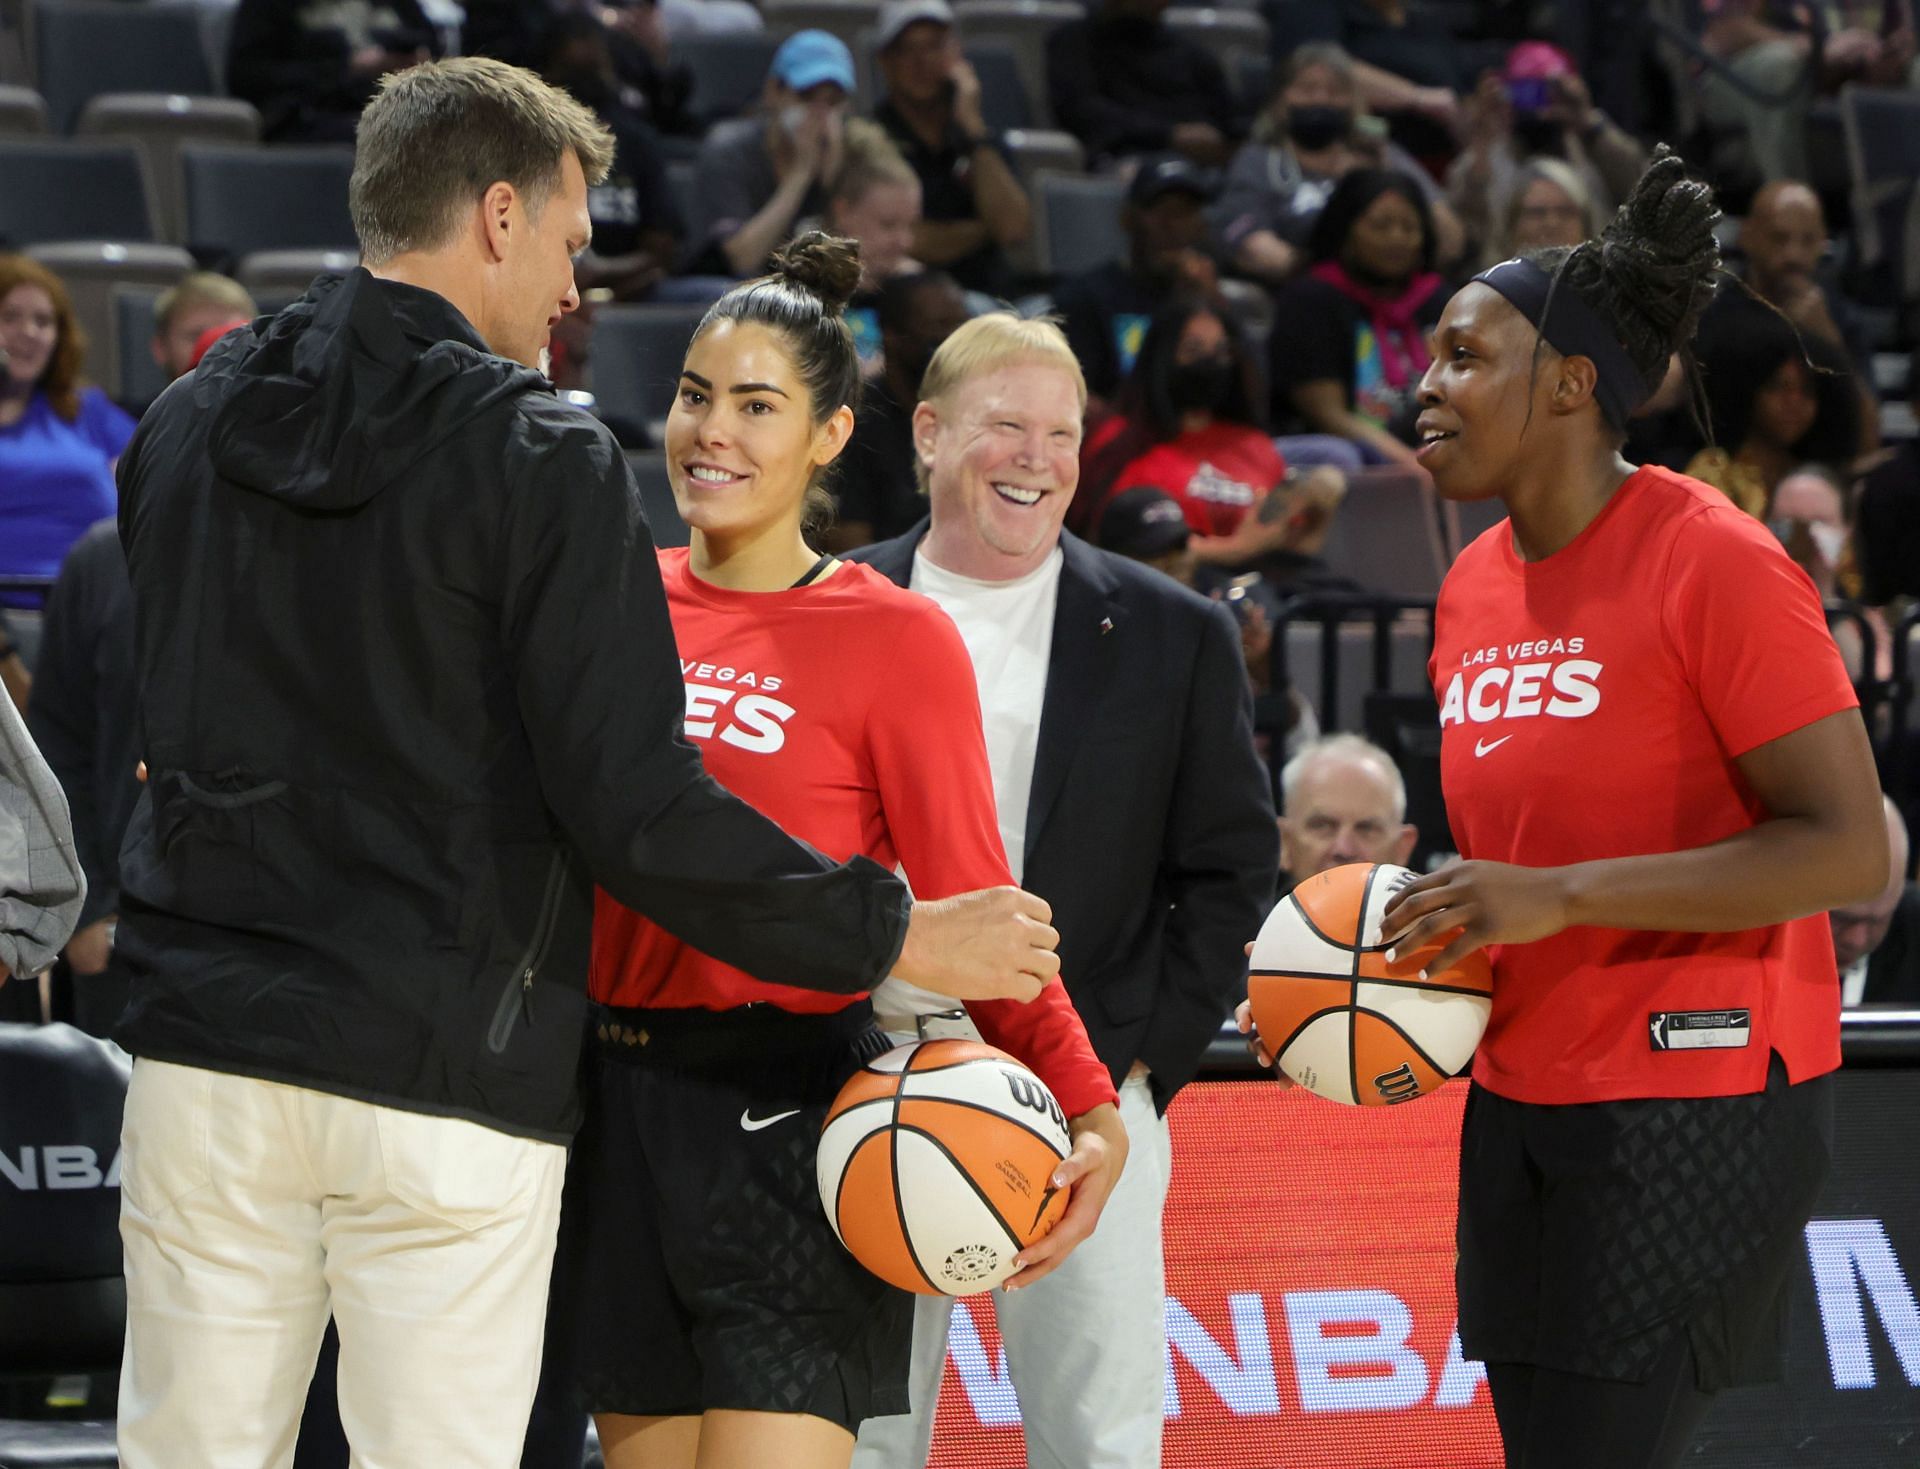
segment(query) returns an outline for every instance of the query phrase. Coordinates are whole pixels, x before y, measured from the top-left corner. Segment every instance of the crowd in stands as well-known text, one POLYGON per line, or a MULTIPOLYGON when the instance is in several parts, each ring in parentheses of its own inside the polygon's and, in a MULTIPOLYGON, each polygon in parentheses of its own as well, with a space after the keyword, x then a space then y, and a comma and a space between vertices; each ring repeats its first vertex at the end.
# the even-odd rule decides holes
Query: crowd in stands
MULTIPOLYGON (((1569 1, 1548 33, 1528 30, 1530 6, 1382 0, 1284 0, 1223 16, 1264 16, 1273 53, 1226 46, 1166 0, 1092 0, 1031 46, 961 0, 888 0, 846 33, 787 25, 742 0, 469 0, 461 24, 423 0, 239 0, 223 58, 226 89, 258 110, 264 144, 346 144, 382 76, 431 56, 476 51, 531 67, 593 108, 617 140, 612 174, 590 194, 594 241, 577 266, 583 309, 554 332, 550 374, 562 389, 596 391, 595 313, 641 303, 696 312, 801 230, 819 227, 860 241, 864 273, 850 313, 867 378, 826 544, 840 550, 902 533, 923 514, 911 415, 929 356, 964 319, 998 303, 1060 317, 1091 392, 1074 531, 1235 603, 1275 765, 1286 764, 1288 853, 1407 854, 1415 837, 1392 756, 1355 744, 1315 745, 1337 712, 1312 709, 1313 676, 1275 631, 1288 595, 1330 588, 1406 597, 1408 587, 1358 584, 1327 552, 1334 528, 1367 535, 1367 477, 1426 484, 1411 446, 1430 328, 1462 279, 1514 253, 1591 239, 1632 185, 1656 139, 1674 140, 1721 187, 1730 273, 1685 362, 1631 430, 1628 456, 1702 476, 1775 531, 1829 599, 1857 612, 1842 639, 1861 679, 1888 678, 1920 583, 1920 385, 1906 365, 1920 316, 1899 256, 1920 241, 1863 242, 1836 126, 1842 86, 1874 86, 1920 96, 1910 4, 1823 6, 1817 29, 1764 0, 1704 0, 1693 35, 1598 34, 1620 7, 1569 1), (717 40, 764 47, 764 73, 725 111, 700 60, 717 40), (1101 204, 1048 193, 1058 175, 1108 181, 1101 204), (1098 243, 1058 266, 1064 240, 1098 243)), ((0 678, 37 721, 90 770, 85 710, 124 707, 74 678, 115 636, 111 537, 88 531, 114 511, 113 467, 144 405, 89 379, 89 346, 67 284, 29 252, 0 255, 0 678)), ((159 296, 152 343, 119 341, 177 377, 255 302, 235 280, 201 271, 159 296)), ((1851 925, 1920 956, 1911 890, 1899 885, 1851 925)), ((110 854, 126 782, 104 778, 94 850, 110 854)), ((606 399, 598 405, 637 451, 651 444, 646 412, 606 399)), ((238 267, 213 241, 195 246, 203 265, 238 267)), ((105 970, 81 938, 76 971, 105 970)), ((678 351, 639 374, 670 380, 678 351)))

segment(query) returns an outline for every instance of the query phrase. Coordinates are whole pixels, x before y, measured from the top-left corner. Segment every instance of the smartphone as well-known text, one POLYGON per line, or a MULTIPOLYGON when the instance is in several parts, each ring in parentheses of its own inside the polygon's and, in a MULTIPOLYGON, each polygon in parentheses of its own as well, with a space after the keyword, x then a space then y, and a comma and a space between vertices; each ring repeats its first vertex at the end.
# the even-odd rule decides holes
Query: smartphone
POLYGON ((1554 100, 1551 80, 1543 78, 1517 78, 1506 81, 1506 88, 1511 105, 1515 111, 1525 113, 1545 112, 1554 100))

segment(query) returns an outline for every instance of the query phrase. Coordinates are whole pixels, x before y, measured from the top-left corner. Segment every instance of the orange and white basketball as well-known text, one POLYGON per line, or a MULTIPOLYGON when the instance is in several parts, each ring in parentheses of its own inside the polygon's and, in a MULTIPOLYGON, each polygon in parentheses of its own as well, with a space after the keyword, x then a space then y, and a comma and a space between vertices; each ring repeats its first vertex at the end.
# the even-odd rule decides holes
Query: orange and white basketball
POLYGON ((1052 1171, 1072 1149, 1067 1120, 1049 1089, 1024 1065, 995 1048, 974 1040, 939 1039, 898 1047, 870 1061, 844 1085, 828 1116, 817 1153, 817 1177, 825 1210, 842 1242, 867 1269, 899 1288, 923 1294, 963 1295, 990 1289, 1011 1274, 1017 1251, 1050 1232, 1066 1208, 1069 1190, 1050 1187, 1052 1171))
MULTIPOLYGON (((1491 970, 1483 953, 1475 953, 1443 972, 1428 971, 1425 977, 1388 975, 1380 915, 1390 897, 1417 876, 1407 868, 1384 864, 1349 864, 1309 878, 1278 905, 1262 927, 1251 954, 1249 993, 1253 1019, 1265 1049, 1292 1080, 1333 1101, 1370 1106, 1389 1105, 1427 1094, 1468 1064, 1485 1028, 1490 1008, 1491 970)), ((1443 945, 1436 942, 1408 957, 1437 958, 1443 945)))

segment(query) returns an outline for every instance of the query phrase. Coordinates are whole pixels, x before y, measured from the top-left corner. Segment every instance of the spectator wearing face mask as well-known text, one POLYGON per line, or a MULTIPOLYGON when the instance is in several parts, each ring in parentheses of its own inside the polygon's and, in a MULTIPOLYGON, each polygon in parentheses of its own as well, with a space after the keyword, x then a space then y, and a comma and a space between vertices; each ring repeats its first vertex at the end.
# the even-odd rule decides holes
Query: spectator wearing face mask
POLYGON ((918 481, 918 463, 911 426, 923 376, 935 351, 968 317, 966 299, 955 281, 943 272, 934 270, 888 279, 879 291, 877 312, 882 351, 880 376, 866 382, 849 444, 836 463, 832 486, 837 506, 836 521, 826 532, 827 547, 837 552, 906 533, 928 512, 918 481))
POLYGON ((1288 466, 1261 423, 1257 368, 1224 314, 1199 299, 1183 298, 1156 312, 1134 369, 1122 389, 1112 416, 1089 438, 1070 522, 1097 540, 1116 495, 1138 485, 1158 488, 1179 505, 1193 538, 1189 553, 1200 566, 1241 566, 1277 552, 1308 554, 1318 549, 1345 483, 1337 470, 1321 469, 1297 484, 1289 482, 1288 466))
POLYGON ((1484 250, 1499 233, 1498 222, 1506 215, 1523 167, 1537 158, 1562 162, 1575 173, 1598 214, 1607 218, 1631 190, 1647 160, 1646 150, 1598 109, 1570 57, 1556 45, 1529 40, 1513 47, 1502 70, 1485 74, 1464 107, 1466 144, 1447 171, 1447 195, 1473 240, 1484 250))
POLYGON ((855 82, 852 55, 844 43, 824 30, 804 30, 786 38, 774 56, 760 105, 755 114, 717 125, 709 135, 697 160, 704 217, 696 234, 697 266, 734 276, 752 276, 764 267, 773 250, 792 236, 801 218, 821 215, 844 158, 844 125, 855 82))
POLYGON ((1310 232, 1339 180, 1360 167, 1387 167, 1418 183, 1432 213, 1438 258, 1448 262, 1459 257, 1466 235, 1440 187, 1403 148, 1367 131, 1382 126, 1366 116, 1354 61, 1341 47, 1328 43, 1309 43, 1296 49, 1278 71, 1271 99, 1254 124, 1252 139, 1235 154, 1212 214, 1219 237, 1236 272, 1271 285, 1284 282, 1305 266, 1310 232))

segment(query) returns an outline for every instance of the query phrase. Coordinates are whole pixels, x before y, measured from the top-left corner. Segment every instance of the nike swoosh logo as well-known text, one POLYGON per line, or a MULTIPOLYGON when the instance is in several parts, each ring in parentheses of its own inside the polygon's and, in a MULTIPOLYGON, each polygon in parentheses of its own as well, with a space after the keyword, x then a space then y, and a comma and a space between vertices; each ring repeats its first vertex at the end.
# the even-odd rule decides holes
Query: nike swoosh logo
POLYGON ((800 1109, 792 1109, 756 1119, 750 1115, 750 1109, 743 1110, 740 1125, 742 1130, 748 1132, 756 1132, 791 1117, 798 1115, 800 1109))
POLYGON ((1482 757, 1501 746, 1514 736, 1510 735, 1490 742, 1482 740, 1476 742, 1475 751, 1476 757, 1482 757))

